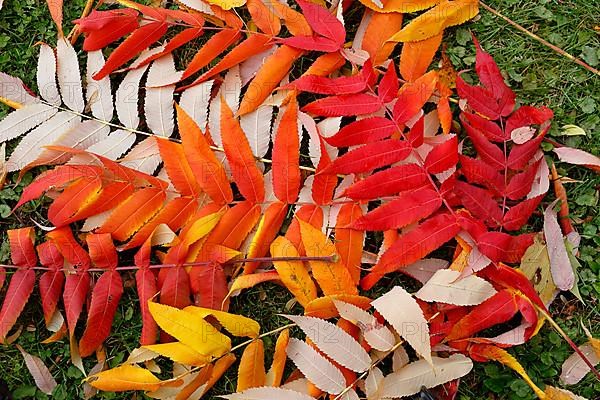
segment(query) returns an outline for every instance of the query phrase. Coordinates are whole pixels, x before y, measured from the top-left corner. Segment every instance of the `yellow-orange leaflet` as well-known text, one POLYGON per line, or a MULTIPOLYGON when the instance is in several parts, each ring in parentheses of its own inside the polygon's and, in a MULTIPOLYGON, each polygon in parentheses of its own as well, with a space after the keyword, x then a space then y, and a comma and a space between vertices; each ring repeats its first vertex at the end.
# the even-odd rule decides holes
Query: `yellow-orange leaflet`
POLYGON ((431 7, 441 1, 439 0, 385 0, 381 1, 365 0, 360 0, 361 3, 367 7, 377 12, 382 13, 398 12, 401 13, 409 13, 423 10, 431 7), (383 4, 383 8, 379 6, 383 4))
POLYGON ((206 1, 210 4, 216 5, 220 7, 225 10, 230 10, 231 8, 243 6, 245 3, 246 5, 246 0, 208 0, 206 1))
POLYGON ((344 294, 358 294, 357 288, 349 272, 337 254, 335 245, 318 229, 299 219, 302 240, 306 253, 307 257, 319 257, 332 256, 337 259, 333 262, 317 261, 309 261, 313 275, 325 295, 344 294))
POLYGON ((287 355, 286 351, 290 335, 289 329, 285 329, 280 334, 277 340, 275 347, 272 364, 266 376, 266 386, 280 387, 285 368, 285 364, 287 359, 287 355))
POLYGON ((149 310, 157 324, 167 333, 174 337, 200 354, 215 356, 220 356, 226 353, 231 347, 231 341, 228 337, 221 333, 212 325, 206 321, 199 315, 172 307, 156 303, 149 301, 149 310))
POLYGON ((264 346, 263 341, 259 339, 251 343, 245 348, 241 358, 238 371, 237 392, 241 392, 247 389, 255 387, 260 387, 265 385, 266 375, 264 364, 264 346))
POLYGON ((183 311, 203 319, 208 316, 212 316, 229 332, 234 336, 243 337, 250 337, 254 338, 258 336, 260 331, 260 325, 254 320, 244 316, 211 309, 193 306, 188 306, 183 311))
POLYGON ((400 42, 411 42, 424 40, 439 34, 448 27, 461 24, 474 17, 478 12, 478 0, 457 0, 453 1, 445 0, 435 7, 414 19, 404 28, 389 39, 389 41, 400 42))
POLYGON ((140 367, 126 364, 91 376, 86 380, 90 385, 100 390, 107 391, 124 391, 135 390, 154 391, 159 389, 162 383, 160 379, 155 376, 149 371, 140 367))
POLYGON ((211 361, 212 357, 201 354, 197 352, 190 347, 180 342, 174 342, 170 343, 166 343, 143 346, 144 348, 170 359, 180 364, 196 366, 202 366, 211 361))
MULTIPOLYGON (((317 297, 317 288, 302 261, 274 261, 273 263, 281 279, 284 284, 296 298, 300 304, 304 307, 317 297)), ((270 250, 272 257, 276 258, 281 257, 298 257, 299 254, 293 243, 284 237, 277 237, 271 245, 270 250)))
POLYGON ((305 315, 324 319, 334 318, 339 316, 339 312, 335 305, 334 300, 336 300, 351 304, 364 310, 370 308, 371 299, 369 298, 357 295, 352 295, 343 294, 339 295, 326 296, 315 299, 306 306, 305 311, 305 315))

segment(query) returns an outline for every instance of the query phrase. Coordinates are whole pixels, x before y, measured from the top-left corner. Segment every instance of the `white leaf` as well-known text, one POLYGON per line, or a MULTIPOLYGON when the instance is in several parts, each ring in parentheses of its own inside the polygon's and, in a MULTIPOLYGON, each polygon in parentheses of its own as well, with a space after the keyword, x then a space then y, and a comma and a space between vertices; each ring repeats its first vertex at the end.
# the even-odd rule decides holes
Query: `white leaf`
POLYGON ((208 112, 210 101, 211 93, 214 81, 210 80, 191 87, 182 92, 180 99, 179 106, 186 111, 186 112, 196 123, 204 131, 205 131, 208 118, 208 112))
POLYGON ((575 275, 568 255, 563 236, 562 231, 557 219, 557 212, 553 210, 559 200, 556 200, 547 207, 544 213, 544 234, 546 241, 550 263, 552 277, 556 287, 562 290, 570 290, 573 286, 575 282, 575 275))
POLYGON ((61 100, 56 81, 57 67, 55 54, 53 49, 44 43, 40 43, 40 52, 37 67, 37 79, 38 91, 44 100, 49 103, 57 106, 61 104, 61 100))
POLYGON ((282 388, 291 390, 305 394, 309 394, 308 387, 309 383, 308 379, 304 378, 299 378, 286 383, 281 386, 282 388))
MULTIPOLYGON (((579 354, 574 353, 562 364, 562 371, 560 377, 561 383, 568 385, 572 385, 581 381, 591 370, 580 356, 579 354)), ((578 347, 581 351, 592 364, 596 365, 600 363, 600 354, 597 353, 591 343, 587 343, 578 347)))
POLYGON ((370 370, 369 374, 365 380, 365 392, 368 400, 379 400, 381 397, 381 393, 383 386, 384 376, 380 369, 375 367, 370 370))
POLYGON ((140 81, 148 66, 147 65, 143 67, 129 71, 123 79, 116 92, 116 100, 115 102, 117 114, 119 121, 126 127, 132 129, 136 129, 140 123, 138 108, 140 81))
POLYGON ((343 394, 344 395, 339 396, 339 400, 360 400, 359 396, 358 395, 354 389, 350 389, 350 390, 343 394))
POLYGON ((283 315, 297 324, 314 344, 318 348, 333 360, 343 366, 356 372, 362 372, 370 368, 371 360, 368 354, 360 344, 351 336, 346 332, 332 323, 318 318, 301 316, 283 315))
POLYGON ((59 112, 47 121, 33 130, 21 140, 19 144, 15 149, 7 162, 9 172, 15 171, 21 169, 28 164, 37 158, 44 150, 43 146, 52 144, 55 140, 80 122, 80 117, 68 112, 59 112))
POLYGON ((221 97, 223 97, 234 114, 238 110, 242 85, 239 70, 239 65, 237 65, 230 69, 225 76, 216 96, 210 103, 209 121, 208 122, 211 136, 213 141, 218 147, 222 147, 220 128, 221 104, 221 97))
POLYGON ((33 103, 17 109, 6 116, 0 123, 0 142, 2 142, 13 139, 36 127, 43 122, 49 119, 59 111, 56 108, 42 103, 33 103))
POLYGON ((429 388, 437 386, 461 377, 469 373, 473 366, 472 360, 461 354, 455 354, 447 358, 432 357, 433 367, 424 360, 420 360, 409 364, 397 372, 391 373, 384 378, 383 398, 393 398, 413 395, 419 392, 423 386, 429 388))
POLYGON ((565 147, 555 148, 553 150, 558 156, 561 161, 566 162, 571 164, 580 165, 595 166, 600 167, 600 158, 594 155, 589 153, 582 150, 577 149, 564 146, 565 147))
POLYGON ((392 358, 392 368, 394 372, 397 372, 402 368, 407 365, 410 361, 410 359, 404 347, 400 346, 395 350, 393 355, 392 358))
POLYGON ((434 275, 414 296, 428 302, 436 302, 464 306, 481 304, 484 301, 496 294, 496 291, 490 283, 485 280, 474 275, 460 278, 462 272, 446 269, 436 271, 434 275))
POLYGON ((511 138, 515 144, 523 144, 529 141, 533 137, 536 132, 536 129, 529 126, 526 126, 514 129, 511 133, 511 138))
POLYGON ((13 102, 23 105, 38 103, 40 100, 30 94, 23 82, 20 78, 14 77, 0 71, 0 96, 13 102))
POLYGON ((214 13, 211 8, 209 4, 201 0, 180 0, 180 3, 195 10, 208 15, 214 15, 214 13))
POLYGON ((433 259, 426 259, 420 260, 401 269, 401 273, 402 272, 412 277, 417 280, 423 284, 425 284, 438 270, 447 268, 449 264, 446 260, 431 258, 433 259))
POLYGON ((108 218, 114 210, 114 208, 98 214, 97 214, 86 219, 81 229, 81 231, 85 232, 89 232, 103 225, 108 218))
POLYGON ((177 74, 172 54, 168 54, 153 62, 149 69, 146 84, 146 92, 144 105, 144 109, 147 125, 151 132, 158 135, 168 137, 172 135, 174 128, 174 120, 173 97, 175 89, 175 85, 170 85, 159 87, 152 87, 161 82, 164 76, 169 76, 177 74))
POLYGON ((264 63, 265 59, 273 54, 278 47, 274 45, 266 50, 249 58, 245 61, 240 64, 240 74, 242 86, 245 86, 255 75, 264 63))
POLYGON ((112 160, 116 160, 134 145, 136 139, 136 135, 130 131, 120 130, 112 131, 107 138, 87 148, 87 151, 103 156, 112 160))
POLYGON ((86 74, 87 85, 86 90, 86 99, 91 110, 93 116, 104 121, 110 122, 112 120, 114 111, 111 85, 109 75, 99 80, 94 80, 93 77, 104 65, 105 61, 101 50, 88 52, 86 74))
POLYGON ((373 307, 390 323, 401 337, 406 340, 417 353, 431 364, 431 351, 429 329, 427 322, 420 307, 413 297, 401 287, 397 286, 387 293, 372 302, 373 307))
POLYGON ((271 125, 273 113, 273 107, 262 105, 254 111, 244 115, 240 119, 240 125, 247 138, 253 153, 256 157, 262 157, 267 153, 271 137, 271 125))
POLYGON ((156 88, 166 86, 175 85, 180 79, 184 71, 177 71, 175 68, 174 58, 171 52, 165 55, 155 60, 150 68, 146 83, 146 88, 156 88))
POLYGON ((57 383, 41 359, 26 352, 21 346, 17 345, 17 346, 23 357, 27 368, 33 377, 37 387, 44 393, 50 395, 57 385, 57 383))
MULTIPOLYGON (((550 185, 550 181, 549 177, 550 173, 547 162, 544 158, 540 163, 530 191, 525 198, 529 199, 548 192, 550 185)), ((538 159, 544 157, 543 153, 540 149, 534 158, 534 159, 538 159)))
MULTIPOLYGON (((75 149, 85 149, 102 140, 107 138, 111 129, 106 125, 94 120, 86 120, 76 125, 72 128, 65 132, 53 141, 52 145, 67 147, 75 149)), ((54 165, 64 163, 71 159, 73 154, 65 151, 50 149, 42 149, 41 154, 27 166, 30 167, 37 165, 54 165)))
POLYGON ((299 370, 318 388, 328 393, 335 394, 339 394, 346 386, 344 377, 340 370, 335 367, 332 363, 320 354, 313 348, 304 342, 294 338, 290 338, 287 348, 287 355, 294 363, 299 370))
POLYGON ((378 322, 376 318, 369 313, 354 305, 340 301, 334 299, 334 303, 341 317, 354 324, 360 327, 365 339, 369 344, 369 345, 377 350, 386 351, 392 348, 396 342, 394 335, 389 329, 378 322))
POLYGON ((154 137, 147 137, 147 138, 135 145, 127 155, 122 159, 121 164, 124 166, 152 175, 162 160, 160 156, 158 146, 154 137))
POLYGON ((281 388, 269 387, 260 387, 248 389, 242 392, 223 396, 220 397, 231 400, 263 400, 267 399, 288 400, 314 400, 314 398, 305 394, 290 390, 281 388))
POLYGON ((57 76, 63 102, 69 109, 80 113, 84 111, 85 105, 83 97, 83 91, 77 54, 71 44, 64 38, 57 40, 57 76))

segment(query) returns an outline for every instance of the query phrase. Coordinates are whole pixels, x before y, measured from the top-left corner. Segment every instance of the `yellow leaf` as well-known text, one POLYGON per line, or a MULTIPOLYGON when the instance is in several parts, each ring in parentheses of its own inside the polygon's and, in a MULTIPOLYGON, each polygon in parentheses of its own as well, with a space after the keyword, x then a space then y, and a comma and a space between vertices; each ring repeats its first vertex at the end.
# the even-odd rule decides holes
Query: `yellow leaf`
POLYGON ((193 306, 187 306, 183 311, 203 319, 209 316, 213 317, 229 332, 235 336, 242 337, 249 337, 254 338, 258 336, 260 331, 260 325, 254 320, 244 316, 211 309, 193 306))
POLYGON ((241 358, 238 373, 237 392, 241 392, 247 389, 255 387, 260 387, 265 385, 266 377, 264 362, 264 346, 263 341, 259 339, 251 343, 245 348, 241 358))
POLYGON ((127 364, 108 370, 107 370, 91 376, 86 379, 89 384, 97 389, 105 391, 123 391, 136 390, 153 391, 158 390, 161 386, 162 382, 148 370, 137 366, 127 364))
POLYGON ((461 24, 474 17, 478 12, 478 0, 457 0, 453 1, 445 0, 433 8, 414 19, 404 28, 389 39, 387 41, 400 42, 412 42, 424 40, 440 34, 445 29, 452 26, 461 24))
POLYGON ((146 349, 166 357, 178 363, 186 365, 199 366, 205 365, 211 361, 212 357, 201 354, 197 352, 190 347, 180 342, 173 342, 171 343, 167 343, 142 346, 146 349))
POLYGON ((539 295, 541 300, 546 304, 552 300, 557 289, 552 278, 550 267, 550 262, 547 247, 541 240, 541 238, 536 236, 532 245, 527 249, 522 258, 520 268, 524 275, 529 279, 539 295))
POLYGON ((298 219, 302 240, 307 256, 313 257, 333 256, 338 259, 334 262, 316 261, 309 261, 313 275, 325 295, 346 294, 350 294, 354 295, 358 294, 357 288, 349 272, 342 262, 336 251, 335 245, 318 229, 308 223, 298 219))
POLYGON ((154 319, 160 328, 197 352, 204 355, 217 357, 222 355, 229 351, 231 347, 231 341, 228 337, 221 333, 212 325, 206 321, 199 315, 183 310, 149 301, 149 309, 154 319))
MULTIPOLYGON (((317 288, 302 261, 274 261, 273 263, 283 283, 303 307, 304 307, 317 297, 317 288)), ((299 254, 293 243, 286 238, 280 236, 273 241, 270 248, 271 256, 275 258, 282 257, 298 257, 299 254)))
POLYGON ((548 385, 546 385, 544 394, 547 396, 541 398, 548 400, 586 400, 584 397, 578 396, 571 392, 567 390, 558 388, 548 385))
POLYGON ((230 10, 231 8, 243 6, 246 2, 245 0, 205 0, 210 4, 216 5, 218 6, 225 10, 230 10))
POLYGON ((194 243, 208 235, 217 224, 225 212, 224 208, 221 211, 207 215, 198 219, 192 223, 190 227, 185 230, 184 236, 182 241, 188 245, 190 245, 194 243))
POLYGON ((228 293, 225 300, 234 295, 238 294, 241 290, 250 288, 264 282, 281 280, 279 275, 278 275, 277 271, 266 271, 268 272, 255 273, 248 275, 242 275, 236 278, 232 284, 228 293))
POLYGON ((365 0, 360 0, 361 3, 367 7, 379 13, 389 13, 391 12, 408 13, 419 11, 429 8, 441 1, 439 0, 419 0, 415 1, 399 0, 385 0, 381 1, 365 0), (383 5, 383 7, 379 7, 379 5, 383 5))
POLYGON ((285 329, 280 334, 276 342, 272 364, 266 376, 266 380, 265 385, 268 386, 278 387, 281 385, 287 357, 287 347, 290 335, 289 329, 285 329))

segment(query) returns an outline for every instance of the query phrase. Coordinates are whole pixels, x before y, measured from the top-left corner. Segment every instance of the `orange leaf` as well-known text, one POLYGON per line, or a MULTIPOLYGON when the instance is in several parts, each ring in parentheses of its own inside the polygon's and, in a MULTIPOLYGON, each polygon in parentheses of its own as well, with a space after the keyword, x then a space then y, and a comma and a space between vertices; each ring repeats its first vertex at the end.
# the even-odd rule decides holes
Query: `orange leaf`
POLYGON ((238 249, 244 240, 257 223, 261 215, 261 207, 248 201, 244 201, 237 204, 226 212, 217 225, 213 230, 207 239, 207 243, 221 244, 226 247, 234 249, 238 249))
MULTIPOLYGON (((281 24, 278 16, 276 16, 268 6, 261 0, 246 0, 246 6, 254 22, 259 29, 270 36, 277 36, 281 29, 281 24)), ((269 6, 271 6, 271 2, 269 2, 269 6)))
POLYGON ((259 339, 252 342, 245 348, 241 358, 238 373, 237 392, 241 392, 247 389, 255 387, 260 387, 265 385, 266 377, 264 362, 264 347, 262 339, 259 339))
POLYGON ((224 98, 221 98, 221 131, 224 150, 232 172, 233 178, 243 196, 249 201, 256 203, 260 203, 264 201, 265 194, 264 189, 264 180, 263 175, 256 165, 256 161, 253 155, 247 139, 240 126, 239 122, 233 115, 232 111, 224 98))
POLYGON ((298 132, 298 106, 296 100, 295 93, 292 93, 289 101, 279 124, 274 140, 273 148, 272 165, 273 185, 275 196, 280 200, 289 204, 294 203, 298 196, 301 178, 299 166, 300 146, 298 132))
POLYGON ((184 146, 165 138, 157 138, 157 142, 161 157, 164 163, 164 166, 171 182, 177 191, 184 196, 198 195, 200 191, 200 187, 190 166, 185 156, 184 146))
POLYGON ((88 205, 94 203, 99 194, 102 187, 102 182, 100 178, 96 177, 82 177, 73 182, 53 201, 48 210, 48 218, 55 226, 59 227, 65 225, 67 221, 73 220, 71 218, 88 205))
POLYGON ((224 169, 223 165, 219 162, 197 124, 182 108, 176 105, 179 130, 182 140, 183 149, 191 169, 199 185, 211 198, 215 202, 219 204, 225 204, 233 201, 233 196, 228 178, 224 169))
POLYGON ((266 386, 279 387, 281 384, 285 368, 285 364, 287 359, 286 349, 289 341, 290 333, 289 329, 285 329, 280 334, 276 342, 275 347, 272 364, 266 376, 266 386))
POLYGON ((263 65, 256 74, 255 78, 251 81, 242 100, 238 111, 238 115, 243 115, 251 112, 260 106, 263 102, 279 84, 281 80, 285 77, 290 70, 294 62, 303 54, 302 50, 293 48, 286 45, 281 45, 274 53, 264 60, 263 65))
POLYGON ((442 33, 425 40, 414 42, 407 42, 402 48, 400 63, 400 72, 403 78, 408 81, 413 81, 423 75, 431 64, 436 53, 441 43, 443 34, 442 33))
MULTIPOLYGON (((386 13, 373 12, 367 14, 370 19, 369 24, 366 30, 362 43, 362 49, 368 52, 373 61, 374 65, 378 65, 387 60, 396 45, 394 42, 387 42, 387 39, 400 30, 403 22, 403 14, 398 12, 386 13)), ((372 0, 364 0, 368 2, 372 0)))
POLYGON ((212 36, 196 54, 188 65, 183 74, 181 79, 182 81, 212 62, 216 57, 239 39, 240 35, 240 31, 237 29, 224 29, 212 36))
POLYGON ((336 247, 341 258, 343 264, 350 273, 355 284, 359 284, 362 259, 364 232, 344 227, 351 224, 363 215, 361 207, 355 203, 349 203, 341 206, 337 219, 335 233, 335 237, 336 247))
POLYGON ((334 300, 351 304, 364 310, 370 309, 371 299, 369 298, 357 295, 352 295, 340 294, 342 295, 323 296, 312 301, 305 307, 305 315, 325 319, 335 318, 339 316, 339 312, 334 302, 334 300))
MULTIPOLYGON (((278 202, 272 202, 264 212, 257 227, 256 231, 249 246, 249 250, 247 254, 247 258, 262 257, 266 255, 273 240, 279 231, 287 214, 288 208, 286 204, 278 202)), ((260 262, 248 262, 244 264, 244 274, 252 274, 260 264, 260 262)))

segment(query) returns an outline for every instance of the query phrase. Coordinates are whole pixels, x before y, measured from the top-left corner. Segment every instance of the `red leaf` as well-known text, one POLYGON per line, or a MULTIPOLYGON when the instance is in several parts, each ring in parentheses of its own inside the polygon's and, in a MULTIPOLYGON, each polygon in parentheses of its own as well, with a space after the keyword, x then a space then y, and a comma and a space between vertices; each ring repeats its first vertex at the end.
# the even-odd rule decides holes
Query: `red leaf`
POLYGON ((38 246, 37 249, 41 264, 52 270, 44 272, 40 278, 39 285, 40 296, 46 325, 49 324, 56 310, 62 291, 65 279, 64 273, 61 269, 63 268, 64 260, 57 247, 51 242, 47 241, 38 246))
POLYGON ((94 287, 91 298, 91 304, 88 313, 87 325, 79 344, 80 353, 82 357, 86 357, 90 355, 99 347, 110 334, 112 323, 121 297, 123 292, 123 284, 120 275, 117 271, 110 271, 102 274, 94 287))
MULTIPOLYGON (((156 341, 158 330, 157 325, 149 311, 148 305, 148 301, 154 297, 158 291, 156 284, 156 280, 155 276, 151 270, 147 268, 140 268, 136 273, 136 282, 142 317, 142 330, 140 340, 140 345, 147 345, 154 344, 156 341)), ((136 256, 136 264, 139 268, 144 266, 138 264, 136 256)), ((143 248, 139 250, 142 251, 143 248)))
POLYGON ((419 260, 438 248, 458 234, 460 227, 455 216, 445 213, 435 216, 425 221, 413 229, 399 236, 395 243, 384 253, 368 275, 361 280, 361 286, 364 290, 368 290, 374 286, 385 274, 392 272, 419 260))
POLYGON ((425 119, 424 116, 420 117, 411 128, 408 134, 408 139, 411 144, 414 148, 421 146, 424 142, 425 119))
POLYGON ((380 117, 370 117, 355 121, 341 128, 339 132, 332 136, 324 138, 326 142, 335 147, 346 147, 373 142, 387 138, 397 131, 397 127, 395 123, 386 118, 380 117))
POLYGON ((0 311, 0 343, 4 343, 7 335, 16 322, 18 317, 24 308, 33 290, 35 282, 35 274, 34 270, 28 269, 22 269, 15 272, 12 276, 4 298, 4 302, 0 311))
POLYGON ((412 190, 425 185, 429 182, 428 177, 421 166, 414 164, 404 164, 387 169, 376 173, 352 185, 346 189, 344 195, 355 200, 367 200, 379 197, 391 195, 407 190, 412 190))
POLYGON ((326 97, 312 102, 303 107, 303 111, 314 115, 331 117, 336 116, 353 116, 373 113, 377 111, 381 108, 381 104, 379 98, 369 94, 359 94, 335 96, 326 97))
POLYGON ((476 71, 482 84, 490 91, 501 106, 503 116, 509 115, 514 110, 516 95, 506 84, 499 68, 491 56, 482 49, 477 39, 473 36, 473 40, 476 47, 476 71))
POLYGON ((283 114, 273 141, 272 164, 273 189, 276 197, 283 202, 290 204, 295 202, 298 196, 301 182, 300 167, 299 169, 300 143, 298 133, 298 109, 295 95, 292 96, 283 114))
POLYGON ((544 196, 544 194, 542 194, 522 202, 510 208, 508 212, 504 215, 503 222, 503 226, 506 230, 513 231, 519 230, 528 220, 540 203, 544 196))
POLYGON ((533 243, 533 234, 522 234, 518 236, 512 236, 503 232, 487 232, 476 238, 477 245, 480 251, 491 260, 495 262, 499 262, 516 263, 520 261, 527 248, 533 243))
POLYGON ((68 227, 61 227, 50 232, 46 235, 58 249, 66 261, 82 270, 87 270, 92 263, 88 254, 75 239, 70 228, 68 227))
POLYGON ((175 35, 169 42, 165 44, 163 50, 157 53, 153 54, 146 58, 140 63, 135 68, 139 68, 150 63, 151 62, 160 58, 163 56, 171 53, 175 50, 183 46, 189 42, 201 36, 204 31, 202 27, 195 27, 193 28, 189 28, 182 31, 175 35))
POLYGON ((302 0, 297 0, 310 27, 317 33, 334 41, 340 47, 345 41, 346 32, 341 22, 327 9, 317 4, 302 0))
POLYGON ((508 321, 517 313, 518 309, 514 294, 510 291, 504 290, 498 292, 492 297, 475 307, 471 312, 456 323, 445 340, 449 341, 471 337, 476 333, 491 327, 508 321))
POLYGON ((504 177, 487 163, 481 160, 468 157, 463 155, 459 155, 459 159, 461 164, 461 168, 460 170, 469 182, 485 186, 489 189, 498 194, 504 192, 504 177))
POLYGON ((265 195, 263 174, 258 168, 247 139, 240 126, 239 121, 235 119, 231 110, 225 100, 221 97, 221 132, 223 145, 226 156, 229 162, 234 180, 243 196, 248 200, 255 203, 263 201, 265 195))
POLYGON ((340 49, 340 45, 336 42, 328 38, 314 35, 315 36, 294 36, 289 38, 281 39, 279 42, 290 47, 297 49, 312 51, 318 51, 330 53, 338 51, 340 49))
POLYGON ((228 291, 227 286, 227 279, 221 265, 217 263, 211 263, 210 265, 191 268, 190 277, 192 290, 195 295, 195 304, 199 306, 212 309, 221 310, 223 303, 228 291))
POLYGON ((505 159, 503 151, 497 146, 492 143, 478 130, 471 126, 464 116, 466 114, 461 114, 461 120, 466 131, 481 159, 497 170, 503 170, 505 166, 505 159))
POLYGON ((97 268, 110 269, 115 269, 118 265, 118 256, 110 234, 89 234, 86 238, 89 254, 92 262, 97 268))
POLYGON ((162 286, 160 289, 160 303, 163 304, 178 308, 183 308, 191 304, 190 295, 190 283, 188 274, 184 268, 178 265, 177 267, 166 269, 166 277, 162 286))
POLYGON ((382 103, 387 103, 391 101, 395 98, 398 93, 399 87, 399 83, 398 76, 396 72, 394 63, 390 63, 387 70, 385 74, 381 80, 378 87, 378 95, 382 103))
POLYGON ((399 197, 377 208, 356 220, 351 226, 354 229, 377 231, 402 228, 429 216, 441 206, 442 200, 437 192, 426 187, 415 190, 401 193, 399 197))
POLYGON ((461 115, 461 121, 465 124, 465 118, 469 125, 467 128, 475 129, 480 133, 492 141, 501 143, 511 138, 510 134, 503 132, 501 128, 498 124, 493 121, 487 119, 477 114, 468 112, 462 112, 461 115))
POLYGON ((509 116, 506 122, 505 131, 508 138, 511 136, 511 132, 515 129, 535 124, 536 125, 541 125, 553 118, 553 110, 543 106, 538 108, 530 106, 522 106, 509 116))
POLYGON ((334 172, 338 174, 346 174, 372 171, 378 168, 398 162, 403 160, 411 154, 412 149, 406 142, 395 139, 389 139, 366 144, 363 146, 356 148, 337 158, 321 172, 334 172))
POLYGON ((503 116, 509 115, 512 110, 512 107, 507 110, 504 109, 504 101, 499 104, 490 90, 480 86, 471 86, 464 81, 459 74, 456 81, 456 89, 461 99, 466 99, 469 106, 476 112, 492 120, 497 120, 503 116))
POLYGON ((480 272, 479 275, 491 282, 501 285, 506 288, 515 289, 526 295, 529 300, 538 305, 541 309, 546 310, 546 307, 540 298, 536 290, 528 278, 519 270, 500 263, 496 265, 491 265, 480 272))
POLYGON ((484 189, 459 181, 456 184, 455 189, 463 205, 476 217, 481 219, 486 222, 489 226, 494 227, 498 226, 502 221, 503 213, 497 203, 493 198, 491 193, 484 189))
POLYGON ((454 135, 441 144, 437 145, 430 151, 425 160, 425 167, 430 174, 435 174, 443 172, 455 166, 458 161, 458 139, 456 135, 454 135))
POLYGON ((92 77, 97 81, 107 76, 115 70, 130 60, 138 54, 160 39, 167 31, 168 25, 165 20, 151 22, 141 27, 134 32, 114 50, 106 61, 105 65, 92 77))
POLYGON ((509 199, 513 200, 517 200, 523 197, 528 194, 531 190, 533 182, 536 176, 539 166, 541 162, 545 162, 543 158, 531 164, 522 172, 515 175, 511 178, 509 183, 504 193, 509 199))
POLYGON ((103 168, 96 166, 74 165, 59 166, 51 170, 46 171, 41 174, 30 184, 24 189, 20 199, 14 209, 18 208, 23 204, 29 201, 40 197, 43 193, 51 188, 58 188, 67 183, 81 177, 90 176, 102 176, 103 172, 103 168))
POLYGON ((515 170, 523 169, 531 160, 535 154, 540 148, 540 145, 550 127, 549 126, 541 132, 536 138, 532 139, 527 142, 523 144, 515 144, 512 148, 507 161, 508 167, 515 170))
POLYGON ((394 119, 398 125, 404 124, 419 112, 434 92, 439 77, 435 71, 431 71, 412 82, 406 83, 401 88, 398 94, 396 102, 394 106, 393 113, 394 119))
MULTIPOLYGON (((83 309, 90 286, 90 275, 84 270, 78 269, 75 274, 71 274, 67 275, 63 294, 63 301, 65 309, 68 328, 71 336, 73 336, 79 317, 83 309)), ((67 258, 65 254, 62 255, 67 258)))
POLYGON ((87 34, 83 44, 83 50, 87 52, 102 49, 111 43, 132 32, 139 27, 137 11, 129 8, 124 9, 103 11, 92 10, 88 17, 75 20, 73 22, 78 24, 81 31, 87 34))
POLYGON ((116 182, 105 184, 97 195, 93 196, 92 201, 83 205, 78 211, 69 218, 62 221, 64 225, 93 216, 112 209, 125 200, 134 192, 134 185, 130 182, 126 182, 116 181, 116 182))
POLYGON ((329 78, 324 76, 312 75, 305 75, 282 87, 282 89, 294 89, 302 91, 327 95, 342 95, 359 93, 367 89, 369 85, 373 83, 375 76, 371 63, 367 61, 361 72, 351 76, 344 76, 337 78, 329 78))
POLYGON ((11 257, 13 264, 22 267, 31 268, 37 265, 37 258, 34 247, 35 233, 33 227, 26 227, 24 228, 7 230, 7 233, 9 241, 11 253, 11 257))

